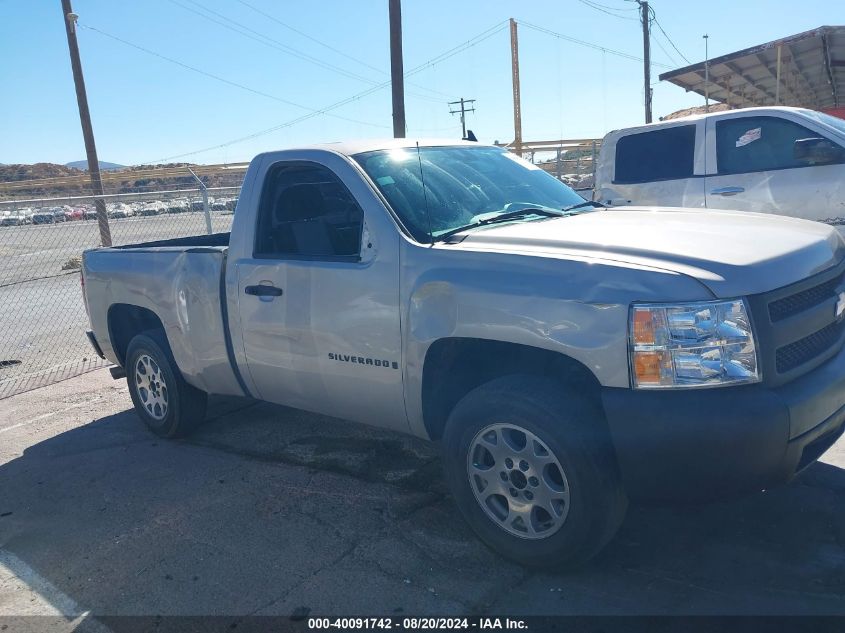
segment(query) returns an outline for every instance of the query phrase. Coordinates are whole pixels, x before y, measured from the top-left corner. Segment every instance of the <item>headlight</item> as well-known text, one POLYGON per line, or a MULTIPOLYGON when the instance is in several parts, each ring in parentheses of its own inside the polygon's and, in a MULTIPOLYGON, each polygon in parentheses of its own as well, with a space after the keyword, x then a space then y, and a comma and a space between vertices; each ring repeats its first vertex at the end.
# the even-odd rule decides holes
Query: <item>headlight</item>
POLYGON ((670 304, 634 304, 631 309, 629 336, 632 383, 635 388, 701 387, 760 382, 755 344, 748 312, 743 300, 670 304))

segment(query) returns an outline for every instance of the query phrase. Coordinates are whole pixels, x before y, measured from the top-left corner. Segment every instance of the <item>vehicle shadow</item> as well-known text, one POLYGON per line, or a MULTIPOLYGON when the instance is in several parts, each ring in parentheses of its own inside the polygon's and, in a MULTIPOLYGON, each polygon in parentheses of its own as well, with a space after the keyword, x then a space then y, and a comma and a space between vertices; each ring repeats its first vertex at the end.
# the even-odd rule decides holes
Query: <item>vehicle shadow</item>
POLYGON ((219 399, 209 408, 215 415, 190 440, 162 441, 148 434, 131 410, 107 416, 34 445, 0 469, 0 552, 45 580, 42 599, 100 615, 226 615, 311 613, 344 615, 484 613, 537 614, 845 614, 845 470, 819 462, 789 486, 734 501, 703 506, 632 508, 617 538, 589 566, 570 572, 530 571, 496 556, 480 544, 459 516, 447 494, 435 446, 402 435, 272 405, 233 399, 219 399))

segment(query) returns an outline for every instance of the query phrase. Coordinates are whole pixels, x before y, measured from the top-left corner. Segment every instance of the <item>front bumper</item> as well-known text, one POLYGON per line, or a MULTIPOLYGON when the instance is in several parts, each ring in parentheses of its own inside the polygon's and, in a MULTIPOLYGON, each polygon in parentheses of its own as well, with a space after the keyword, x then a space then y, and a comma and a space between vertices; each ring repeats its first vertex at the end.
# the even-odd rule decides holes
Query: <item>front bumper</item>
POLYGON ((782 386, 773 388, 762 384, 746 386, 680 390, 642 390, 602 388, 602 400, 623 480, 629 495, 636 499, 667 500, 705 499, 762 489, 786 482, 821 456, 845 431, 845 351, 844 347, 832 359, 805 375, 782 386))

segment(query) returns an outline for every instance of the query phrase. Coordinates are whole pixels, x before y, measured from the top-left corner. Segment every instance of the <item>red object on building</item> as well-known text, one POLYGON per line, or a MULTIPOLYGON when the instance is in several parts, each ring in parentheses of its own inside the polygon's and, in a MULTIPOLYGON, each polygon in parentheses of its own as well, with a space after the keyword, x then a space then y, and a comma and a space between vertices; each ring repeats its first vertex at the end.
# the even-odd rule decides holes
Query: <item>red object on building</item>
POLYGON ((834 108, 825 108, 820 111, 830 115, 840 118, 845 119, 845 107, 838 107, 834 108))

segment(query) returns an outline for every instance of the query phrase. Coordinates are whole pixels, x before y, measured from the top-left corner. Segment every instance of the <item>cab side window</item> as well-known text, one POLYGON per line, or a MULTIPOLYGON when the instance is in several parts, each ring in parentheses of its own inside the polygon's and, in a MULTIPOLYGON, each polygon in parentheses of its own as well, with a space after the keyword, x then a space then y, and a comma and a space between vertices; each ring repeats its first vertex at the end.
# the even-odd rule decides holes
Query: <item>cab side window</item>
POLYGON ((363 211, 343 184, 328 168, 312 163, 297 162, 278 165, 270 169, 260 201, 254 256, 266 258, 296 258, 357 260, 359 256, 363 211))
POLYGON ((621 137, 617 142, 616 149, 614 182, 621 184, 641 183, 664 180, 689 178, 693 176, 696 127, 692 125, 679 125, 653 131, 633 134, 621 137))
POLYGON ((768 116, 761 117, 741 117, 716 121, 717 163, 718 174, 735 174, 804 167, 813 163, 804 158, 795 157, 795 142, 802 139, 819 138, 819 134, 789 120, 768 116))

